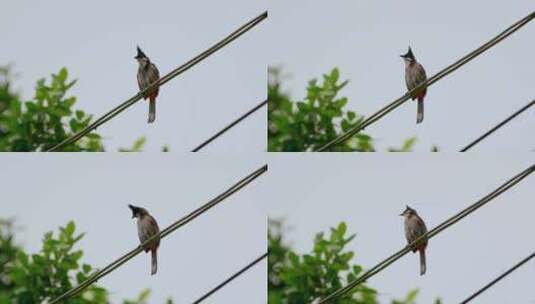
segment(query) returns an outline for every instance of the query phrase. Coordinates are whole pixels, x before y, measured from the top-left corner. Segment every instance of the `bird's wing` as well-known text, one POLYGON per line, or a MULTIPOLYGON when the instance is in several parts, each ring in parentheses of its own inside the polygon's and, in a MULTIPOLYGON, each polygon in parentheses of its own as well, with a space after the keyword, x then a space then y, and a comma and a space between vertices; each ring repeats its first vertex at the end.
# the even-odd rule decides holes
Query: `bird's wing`
POLYGON ((413 216, 407 221, 409 221, 406 226, 406 236, 409 242, 413 242, 415 240, 419 237, 427 232, 427 229, 424 222, 419 217, 413 216))
POLYGON ((147 216, 147 221, 151 224, 147 226, 151 227, 150 228, 148 231, 151 235, 159 233, 159 227, 156 221, 151 215, 147 216))
POLYGON ((141 90, 142 90, 148 86, 148 83, 147 83, 145 78, 141 72, 139 71, 137 75, 137 79, 140 91, 141 90))
POLYGON ((412 67, 409 67, 405 75, 406 84, 408 89, 411 90, 423 82, 427 80, 427 78, 425 70, 421 64, 417 63, 412 67))
POLYGON ((416 83, 420 84, 421 83, 426 81, 427 79, 426 73, 425 70, 421 64, 417 63, 416 75, 415 76, 416 83))
MULTIPOLYGON (((149 85, 153 83, 159 79, 159 72, 155 65, 152 62, 146 73, 146 77, 148 81, 148 84, 146 85, 149 85)), ((156 89, 158 89, 157 87, 156 89)))
POLYGON ((422 234, 427 233, 427 231, 428 231, 424 221, 419 217, 417 217, 418 223, 419 221, 419 226, 421 226, 423 231, 422 230, 422 234))
MULTIPOLYGON (((156 221, 152 216, 148 215, 146 220, 149 225, 146 226, 148 226, 147 233, 151 236, 159 233, 160 232, 159 227, 156 221)), ((154 243, 155 244, 155 248, 159 246, 160 238, 157 238, 154 243)))

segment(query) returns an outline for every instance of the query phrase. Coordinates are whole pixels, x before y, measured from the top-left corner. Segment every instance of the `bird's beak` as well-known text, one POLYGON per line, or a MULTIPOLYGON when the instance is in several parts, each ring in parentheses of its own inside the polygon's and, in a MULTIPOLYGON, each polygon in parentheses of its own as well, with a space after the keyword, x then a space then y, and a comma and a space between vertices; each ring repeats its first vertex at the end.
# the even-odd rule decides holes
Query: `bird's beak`
POLYGON ((405 214, 402 213, 400 214, 399 215, 399 216, 403 216, 405 214))

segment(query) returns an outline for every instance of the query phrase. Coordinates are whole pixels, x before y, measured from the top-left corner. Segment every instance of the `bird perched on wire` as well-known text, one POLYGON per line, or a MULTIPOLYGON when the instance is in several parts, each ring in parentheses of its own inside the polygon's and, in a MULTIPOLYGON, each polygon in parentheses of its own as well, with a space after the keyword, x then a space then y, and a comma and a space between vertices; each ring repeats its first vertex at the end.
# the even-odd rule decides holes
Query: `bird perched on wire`
MULTIPOLYGON (((427 232, 426 226, 424 222, 414 209, 413 209, 406 205, 406 209, 399 215, 404 217, 404 221, 405 235, 407 240, 409 244, 415 241, 421 236, 427 232)), ((426 270, 426 258, 425 251, 427 246, 428 240, 426 237, 416 244, 411 248, 412 252, 419 251, 420 261, 420 275, 425 274, 426 270)))
MULTIPOLYGON (((132 218, 137 218, 138 235, 141 243, 143 243, 153 236, 160 232, 158 225, 155 219, 150 215, 146 209, 140 207, 134 206, 129 204, 128 206, 132 211, 132 218)), ((151 275, 154 275, 157 271, 157 251, 159 246, 160 240, 159 236, 157 238, 145 245, 143 248, 145 252, 151 251, 151 275)))
MULTIPOLYGON (((151 84, 155 82, 160 78, 158 69, 142 51, 138 45, 137 47, 137 54, 134 58, 138 61, 139 65, 137 79, 139 86, 140 90, 144 90, 146 88, 151 84)), ((147 91, 144 95, 144 100, 149 99, 149 108, 148 123, 151 123, 155 121, 156 113, 156 98, 159 92, 159 87, 157 86, 147 91)))
MULTIPOLYGON (((409 91, 415 88, 420 84, 427 80, 426 72, 422 65, 417 61, 409 46, 408 52, 404 55, 400 55, 403 59, 405 63, 405 78, 407 87, 409 91)), ((421 123, 424 118, 424 98, 426 94, 426 87, 425 87, 411 94, 411 99, 413 100, 417 99, 418 104, 417 107, 417 123, 421 123)))

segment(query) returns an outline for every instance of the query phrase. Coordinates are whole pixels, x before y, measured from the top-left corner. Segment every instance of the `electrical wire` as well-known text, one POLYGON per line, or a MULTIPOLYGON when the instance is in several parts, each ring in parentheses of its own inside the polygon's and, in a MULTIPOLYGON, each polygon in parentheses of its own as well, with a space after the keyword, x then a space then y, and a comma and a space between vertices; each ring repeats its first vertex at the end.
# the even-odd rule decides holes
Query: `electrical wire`
POLYGON ((521 181, 535 171, 535 163, 529 167, 513 177, 499 187, 476 202, 455 215, 449 218, 434 228, 418 238, 413 242, 376 265, 362 275, 351 282, 322 299, 318 304, 326 303, 345 294, 355 287, 364 282, 373 276, 386 268, 409 252, 416 244, 424 239, 430 239, 447 228, 489 202, 521 181))
POLYGON ((532 253, 532 254, 525 258, 521 261, 505 272, 483 287, 477 291, 469 297, 463 301, 462 300, 461 304, 465 304, 468 303, 475 298, 491 287, 499 281, 514 271, 534 257, 535 257, 535 253, 532 253))
POLYGON ((459 151, 461 152, 465 152, 467 151, 487 137, 503 126, 516 117, 528 109, 535 104, 535 99, 505 119, 485 133, 469 144, 459 151))
POLYGON ((121 104, 105 114, 95 121, 75 134, 69 137, 63 141, 46 150, 48 152, 57 151, 68 144, 72 144, 111 119, 141 99, 144 93, 156 87, 160 87, 175 77, 188 70, 242 35, 267 18, 268 14, 266 11, 243 25, 226 37, 208 49, 164 76, 121 104))
POLYGON ((185 225, 200 215, 207 211, 221 202, 250 183, 268 170, 267 164, 253 172, 233 185, 225 191, 189 214, 180 219, 157 234, 151 237, 137 247, 100 270, 99 270, 77 286, 64 293, 60 296, 50 302, 49 304, 53 304, 58 303, 76 295, 89 286, 103 277, 107 275, 143 251, 143 246, 158 238, 162 239, 179 228, 185 225))
POLYGON ((268 256, 268 253, 264 253, 264 254, 256 259, 224 281, 215 287, 195 301, 194 300, 193 304, 197 304, 200 303, 210 296, 218 290, 220 289, 240 275, 268 256))
POLYGON ((359 124, 351 128, 345 133, 332 140, 315 151, 320 152, 325 151, 331 147, 347 140, 354 135, 380 119, 407 101, 411 96, 411 94, 425 87, 429 87, 430 86, 447 75, 451 73, 478 56, 487 50, 512 34, 531 21, 535 16, 535 11, 534 11, 505 30, 489 41, 442 70, 430 78, 413 89, 373 114, 369 117, 359 124))
POLYGON ((221 135, 253 113, 268 103, 267 99, 263 101, 250 110, 228 125, 208 139, 198 146, 191 151, 192 152, 197 152, 221 135))

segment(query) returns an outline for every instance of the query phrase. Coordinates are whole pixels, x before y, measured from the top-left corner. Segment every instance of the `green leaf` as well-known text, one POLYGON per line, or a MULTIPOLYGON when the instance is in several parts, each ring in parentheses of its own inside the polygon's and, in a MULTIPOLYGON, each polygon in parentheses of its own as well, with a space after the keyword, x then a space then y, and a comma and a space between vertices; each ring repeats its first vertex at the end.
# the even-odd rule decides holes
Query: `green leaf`
POLYGON ((67 107, 67 109, 68 109, 73 106, 76 102, 76 98, 75 97, 71 97, 66 99, 65 98, 64 103, 65 107, 67 107))
POLYGON ((410 151, 414 145, 416 141, 416 137, 411 137, 404 142, 402 150, 405 151, 410 151))
POLYGON ((35 264, 41 266, 45 265, 46 262, 44 258, 41 256, 37 254, 33 254, 35 255, 32 255, 32 260, 34 263, 35 264))
POLYGON ((122 152, 141 152, 146 142, 146 138, 144 137, 139 137, 134 143, 131 148, 120 148, 119 151, 122 152))
POLYGON ((340 222, 338 226, 338 234, 340 237, 341 239, 344 236, 347 230, 347 226, 346 226, 345 222, 340 222))
POLYGON ((76 279, 78 284, 82 283, 83 282, 87 279, 87 276, 80 272, 76 274, 76 279))
POLYGON ((336 83, 338 81, 340 74, 339 76, 339 72, 338 68, 334 68, 331 72, 330 76, 330 80, 334 83, 336 83))
POLYGON ((92 267, 91 266, 87 264, 83 264, 82 267, 83 272, 86 274, 90 273, 92 269, 92 267))
POLYGON ((348 100, 347 98, 342 98, 340 99, 335 102, 335 106, 339 109, 343 108, 346 104, 347 104, 348 100))
POLYGON ((75 113, 75 115, 78 120, 82 120, 84 118, 85 114, 84 112, 80 110, 76 110, 75 113))
POLYGON ((17 258, 23 267, 28 267, 29 263, 29 260, 27 255, 23 252, 18 252, 17 258))
POLYGON ((415 301, 417 297, 419 290, 417 289, 415 289, 410 291, 407 297, 407 302, 409 302, 410 303, 415 301))
POLYGON ((299 258, 295 253, 291 252, 289 254, 289 259, 292 264, 292 265, 297 266, 299 263, 299 258))
POLYGON ((35 103, 31 102, 26 102, 25 105, 28 111, 31 112, 36 111, 37 109, 37 105, 35 103))
POLYGON ((57 77, 57 81, 63 83, 65 82, 68 76, 68 73, 66 68, 62 68, 58 74, 57 77))
POLYGON ((65 232, 68 236, 72 236, 74 233, 75 229, 75 225, 73 221, 70 221, 65 228, 65 232))

